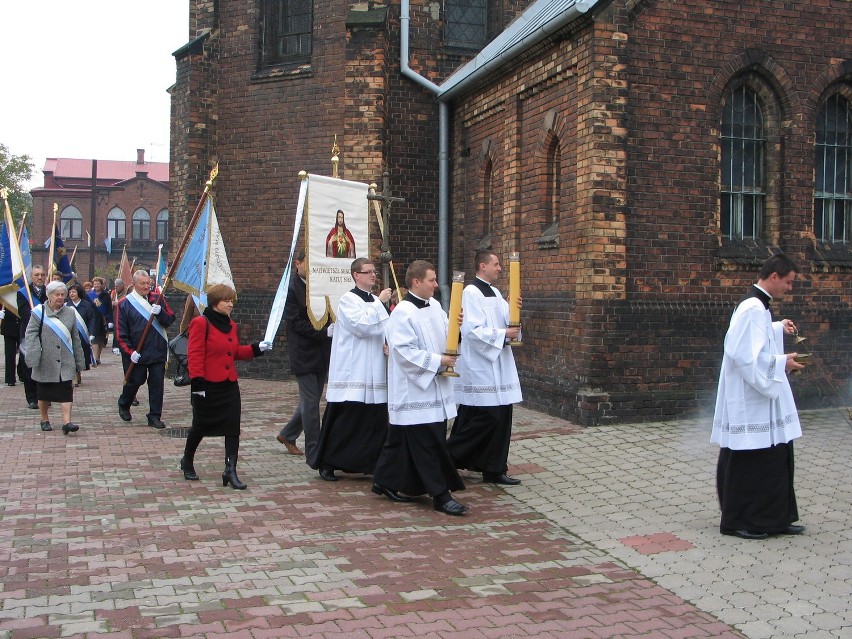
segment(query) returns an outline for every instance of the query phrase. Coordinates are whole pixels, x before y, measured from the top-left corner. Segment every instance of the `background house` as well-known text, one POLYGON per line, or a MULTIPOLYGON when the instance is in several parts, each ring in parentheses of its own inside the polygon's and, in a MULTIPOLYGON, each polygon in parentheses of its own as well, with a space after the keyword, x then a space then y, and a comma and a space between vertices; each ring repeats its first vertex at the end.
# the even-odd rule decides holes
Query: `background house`
MULTIPOLYGON (((193 0, 189 43, 176 53, 178 79, 173 89, 172 210, 192 211, 214 161, 219 160, 218 211, 240 295, 238 314, 246 333, 261 334, 290 241, 300 170, 329 174, 333 135, 341 145, 340 177, 371 183, 406 201, 392 206, 391 247, 401 271, 415 257, 440 262, 445 249, 450 267, 469 271, 476 247, 490 246, 504 258, 515 249, 523 256, 525 345, 516 351, 527 403, 586 424, 658 418, 707 408, 712 402, 729 315, 769 253, 783 249, 800 263, 800 284, 778 312, 797 320, 817 357, 794 385, 803 406, 848 401, 852 342, 852 34, 839 26, 852 20, 849 2, 683 2, 608 0, 327 2, 246 0, 227 3, 193 0), (443 249, 437 234, 444 190, 449 198, 449 232, 443 249)), ((282 349, 248 370, 261 375, 286 375, 282 349)), ((186 218, 174 219, 176 238, 186 218)))
POLYGON ((129 260, 136 259, 136 267, 155 269, 159 243, 168 246, 169 228, 169 165, 165 163, 145 162, 144 150, 138 149, 136 162, 126 161, 61 158, 47 158, 44 168, 44 185, 30 191, 33 198, 33 217, 30 234, 33 263, 46 265, 48 251, 43 242, 50 237, 54 203, 58 205, 57 222, 69 256, 77 248, 74 267, 81 282, 97 275, 107 275, 119 262, 125 245, 129 260))

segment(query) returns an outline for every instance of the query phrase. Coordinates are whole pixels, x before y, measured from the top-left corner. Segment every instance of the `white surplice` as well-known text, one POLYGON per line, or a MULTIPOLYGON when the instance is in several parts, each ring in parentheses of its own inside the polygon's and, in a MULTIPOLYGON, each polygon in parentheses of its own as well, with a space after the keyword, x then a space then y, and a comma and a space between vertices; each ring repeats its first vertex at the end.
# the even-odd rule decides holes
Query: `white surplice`
POLYGON ((496 296, 486 297, 478 287, 472 284, 465 287, 462 302, 464 316, 461 331, 462 337, 456 371, 461 376, 455 380, 456 399, 461 405, 486 407, 514 404, 522 401, 522 393, 512 350, 505 342, 509 316, 509 305, 496 288, 489 286, 496 296))
POLYGON ((782 322, 772 322, 770 311, 755 297, 744 300, 734 311, 724 343, 724 354, 717 396, 711 441, 731 450, 750 450, 766 448, 782 443, 787 443, 801 436, 802 432, 792 392, 785 369, 787 357, 784 353, 782 322))
POLYGON ((448 327, 448 318, 438 302, 429 298, 426 308, 419 308, 409 301, 403 300, 394 308, 387 326, 386 337, 390 350, 388 373, 388 400, 389 422, 394 425, 412 425, 432 423, 456 417, 455 399, 451 378, 437 375, 440 367, 441 354, 445 351, 448 327))
POLYGON ((326 395, 327 402, 354 401, 369 404, 387 403, 387 363, 383 350, 388 313, 381 301, 374 297, 370 303, 356 293, 349 291, 340 298, 333 335, 326 395))

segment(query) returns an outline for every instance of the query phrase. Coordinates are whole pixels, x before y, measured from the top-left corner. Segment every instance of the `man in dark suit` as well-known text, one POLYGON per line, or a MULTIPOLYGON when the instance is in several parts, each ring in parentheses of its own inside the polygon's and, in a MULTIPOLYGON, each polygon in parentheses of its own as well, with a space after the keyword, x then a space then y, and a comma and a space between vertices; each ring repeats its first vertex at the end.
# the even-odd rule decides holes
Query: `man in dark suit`
MULTIPOLYGON (((20 319, 19 342, 23 343, 24 338, 31 314, 32 308, 47 301, 45 285, 46 272, 43 266, 34 265, 31 270, 29 286, 30 298, 25 291, 19 291, 17 295, 18 313, 20 319), (31 306, 30 296, 33 302, 31 306)), ((39 408, 37 400, 37 384, 31 377, 32 368, 26 365, 25 357, 20 356, 17 364, 18 376, 24 384, 25 395, 29 408, 35 410, 39 408)))
POLYGON ((291 372, 295 375, 299 386, 299 404, 293 415, 277 436, 278 441, 283 444, 291 454, 303 454, 294 444, 300 433, 304 431, 306 462, 313 467, 316 460, 320 428, 319 404, 327 376, 331 348, 330 321, 320 330, 315 329, 308 316, 306 294, 306 266, 304 250, 299 250, 294 258, 296 272, 291 278, 284 312, 289 360, 291 372))
POLYGON ((5 382, 7 386, 16 386, 16 367, 17 355, 20 338, 20 324, 18 316, 10 310, 0 307, 0 333, 4 337, 5 373, 5 382))

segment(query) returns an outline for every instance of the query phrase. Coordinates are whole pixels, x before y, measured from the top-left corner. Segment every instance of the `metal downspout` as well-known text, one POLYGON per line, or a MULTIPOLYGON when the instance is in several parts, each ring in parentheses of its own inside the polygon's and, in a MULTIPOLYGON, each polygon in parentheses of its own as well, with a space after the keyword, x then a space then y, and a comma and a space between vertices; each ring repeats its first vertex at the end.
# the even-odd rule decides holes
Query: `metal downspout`
MULTIPOLYGON (((438 103, 439 113, 438 194, 438 262, 437 267, 442 306, 447 310, 449 303, 450 284, 449 222, 449 103, 442 101, 438 103)), ((401 29, 400 50, 400 65, 402 74, 420 85, 433 92, 436 96, 440 94, 440 87, 411 69, 408 62, 409 56, 410 0, 401 0, 400 25, 401 29)))

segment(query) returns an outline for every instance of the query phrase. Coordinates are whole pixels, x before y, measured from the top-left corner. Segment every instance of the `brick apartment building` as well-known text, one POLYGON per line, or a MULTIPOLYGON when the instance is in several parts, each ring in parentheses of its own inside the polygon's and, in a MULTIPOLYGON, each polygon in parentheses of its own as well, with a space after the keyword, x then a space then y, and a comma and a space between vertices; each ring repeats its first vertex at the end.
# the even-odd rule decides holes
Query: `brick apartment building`
POLYGON ((159 243, 168 246, 169 218, 169 163, 145 162, 144 150, 138 148, 136 161, 99 160, 63 158, 47 158, 44 168, 44 185, 32 190, 33 214, 31 237, 33 263, 46 265, 48 250, 44 248, 44 240, 50 237, 54 202, 58 207, 57 222, 69 256, 77 248, 74 267, 80 281, 99 275, 110 274, 119 263, 125 245, 129 261, 135 258, 137 267, 151 269, 156 267, 159 243))
MULTIPOLYGON (((793 385, 802 406, 848 402, 852 340, 852 37, 852 4, 843 0, 730 2, 634 0, 398 0, 364 3, 252 0, 192 0, 189 44, 176 52, 177 78, 173 93, 171 210, 192 211, 213 161, 220 161, 217 208, 240 296, 237 313, 247 334, 261 334, 289 244, 300 170, 328 174, 334 134, 342 147, 340 177, 377 184, 406 202, 393 204, 391 248, 401 269, 416 257, 470 272, 474 251, 487 245, 504 257, 515 249, 522 255, 525 345, 516 352, 527 404, 588 424, 662 418, 710 406, 721 360, 721 343, 732 310, 770 252, 783 250, 797 260, 801 273, 793 295, 774 311, 797 320, 817 360, 793 385)), ((251 374, 286 375, 286 356, 279 347, 276 357, 252 365, 251 374)), ((173 235, 178 238, 187 219, 175 216, 173 235)))

